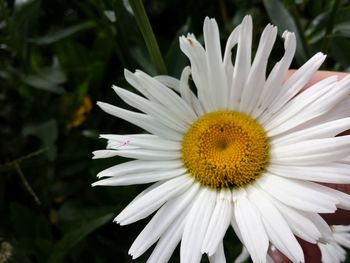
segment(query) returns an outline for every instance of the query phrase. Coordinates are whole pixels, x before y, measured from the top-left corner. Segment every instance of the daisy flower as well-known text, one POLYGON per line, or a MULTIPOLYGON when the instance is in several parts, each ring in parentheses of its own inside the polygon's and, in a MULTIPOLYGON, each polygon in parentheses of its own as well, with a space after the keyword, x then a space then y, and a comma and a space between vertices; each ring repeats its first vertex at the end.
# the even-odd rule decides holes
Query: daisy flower
POLYGON ((323 244, 324 243, 318 243, 318 245, 321 251, 321 257, 322 263, 337 263, 344 262, 346 258, 346 251, 344 248, 350 249, 350 225, 345 226, 343 225, 333 225, 332 227, 331 225, 333 239, 331 242, 323 244))
POLYGON ((302 92, 303 88, 324 61, 325 55, 318 53, 286 80, 286 74, 293 58, 296 46, 295 34, 288 32, 283 33, 285 51, 283 57, 273 66, 267 77, 267 62, 277 35, 277 27, 268 24, 263 32, 254 59, 251 63, 252 29, 252 19, 247 15, 230 35, 222 55, 218 27, 215 20, 206 18, 204 22, 204 48, 192 34, 180 37, 180 48, 190 61, 190 67, 185 67, 179 80, 166 76, 151 77, 140 71, 133 73, 125 71, 126 80, 138 91, 139 95, 119 87, 113 87, 118 96, 137 111, 128 110, 102 102, 97 103, 105 112, 127 121, 144 129, 148 133, 124 135, 100 135, 108 141, 107 149, 94 152, 94 159, 118 156, 135 159, 106 169, 97 175, 103 179, 92 184, 110 186, 154 183, 136 197, 114 220, 121 225, 131 224, 155 213, 150 221, 136 239, 128 252, 135 259, 156 243, 148 262, 167 262, 180 241, 180 258, 183 263, 199 263, 205 252, 211 262, 225 262, 223 239, 228 228, 232 227, 254 262, 265 262, 270 242, 293 262, 304 262, 303 252, 295 236, 312 243, 333 239, 331 230, 318 213, 334 213, 337 208, 350 209, 350 196, 319 183, 350 183, 349 157, 350 153, 350 136, 335 136, 350 128, 350 101, 348 96, 350 88, 350 76, 339 81, 334 76, 321 81, 302 92))

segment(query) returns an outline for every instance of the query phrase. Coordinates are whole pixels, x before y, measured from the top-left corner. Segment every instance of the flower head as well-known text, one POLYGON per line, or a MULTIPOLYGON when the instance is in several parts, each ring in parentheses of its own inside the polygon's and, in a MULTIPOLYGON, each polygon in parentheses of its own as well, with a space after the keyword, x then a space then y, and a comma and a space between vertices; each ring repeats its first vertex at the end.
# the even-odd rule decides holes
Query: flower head
POLYGON ((185 68, 179 80, 165 76, 151 77, 141 71, 125 72, 126 79, 142 96, 118 87, 113 87, 116 93, 128 104, 143 113, 131 111, 102 102, 97 103, 106 112, 137 125, 148 132, 144 134, 120 135, 100 135, 108 140, 108 150, 95 151, 95 158, 118 156, 136 159, 110 168, 98 173, 101 179, 93 185, 122 185, 154 183, 134 199, 114 220, 122 225, 130 224, 157 212, 131 246, 129 253, 136 258, 157 242, 148 262, 167 262, 181 240, 181 262, 199 262, 204 252, 211 262, 224 262, 223 238, 230 225, 248 250, 254 262, 266 262, 269 242, 294 262, 304 262, 303 252, 295 236, 312 243, 332 239, 331 230, 318 213, 333 213, 338 207, 350 210, 350 196, 318 183, 350 183, 349 161, 350 149, 350 136, 335 136, 350 128, 349 103, 350 77, 338 81, 336 77, 331 77, 317 83, 303 92, 303 88, 324 61, 325 55, 318 53, 286 80, 286 74, 295 53, 296 41, 294 34, 289 32, 283 34, 285 51, 281 60, 274 65, 268 76, 266 70, 269 56, 277 35, 277 28, 269 24, 263 31, 255 57, 251 63, 252 21, 250 16, 246 16, 242 22, 229 36, 223 56, 221 51, 218 27, 215 20, 206 18, 204 22, 204 48, 192 34, 180 38, 180 48, 190 60, 190 67, 185 68), (195 92, 189 87, 190 75, 195 85, 195 92), (237 46, 234 63, 231 52, 237 46))

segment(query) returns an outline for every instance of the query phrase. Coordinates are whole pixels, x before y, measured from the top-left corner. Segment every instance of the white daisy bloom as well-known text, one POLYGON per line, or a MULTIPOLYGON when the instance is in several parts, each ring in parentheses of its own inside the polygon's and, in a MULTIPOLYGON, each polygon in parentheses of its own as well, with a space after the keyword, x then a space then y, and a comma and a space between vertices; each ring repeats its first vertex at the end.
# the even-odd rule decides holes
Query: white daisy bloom
POLYGON ((343 225, 335 225, 331 226, 332 231, 333 241, 324 244, 322 243, 318 243, 318 245, 321 251, 321 257, 322 263, 337 263, 344 262, 346 258, 346 251, 344 248, 350 249, 350 225, 345 226, 343 225))
POLYGON ((267 62, 277 35, 277 28, 269 24, 263 31, 255 57, 251 64, 252 22, 251 16, 246 16, 240 25, 232 31, 222 57, 218 27, 215 20, 206 18, 204 22, 204 48, 191 33, 180 38, 180 48, 190 60, 190 66, 184 69, 180 80, 165 76, 151 77, 141 71, 125 72, 126 79, 142 96, 114 86, 114 90, 126 103, 135 108, 136 112, 101 102, 97 104, 106 112, 143 128, 149 134, 117 135, 102 135, 108 142, 108 149, 95 152, 94 158, 119 156, 135 159, 109 168, 99 173, 98 177, 103 179, 92 184, 109 186, 154 183, 140 194, 116 217, 115 221, 122 225, 130 224, 157 212, 132 244, 129 252, 135 259, 157 242, 148 262, 167 262, 180 241, 181 263, 197 263, 205 252, 211 262, 225 262, 223 239, 227 230, 231 225, 255 262, 266 262, 269 242, 294 262, 304 262, 303 252, 295 236, 315 244, 319 241, 331 239, 331 230, 318 213, 334 213, 337 208, 350 209, 350 196, 318 183, 350 183, 349 157, 350 153, 350 136, 334 137, 338 134, 350 128, 349 107, 350 76, 338 81, 336 77, 330 77, 315 84, 305 91, 301 91, 325 59, 325 55, 318 53, 286 80, 286 74, 293 58, 296 46, 295 34, 288 32, 283 33, 285 53, 266 78, 267 62), (191 90, 189 83, 190 75, 197 90, 191 90), (234 64, 231 52, 237 46, 234 64))

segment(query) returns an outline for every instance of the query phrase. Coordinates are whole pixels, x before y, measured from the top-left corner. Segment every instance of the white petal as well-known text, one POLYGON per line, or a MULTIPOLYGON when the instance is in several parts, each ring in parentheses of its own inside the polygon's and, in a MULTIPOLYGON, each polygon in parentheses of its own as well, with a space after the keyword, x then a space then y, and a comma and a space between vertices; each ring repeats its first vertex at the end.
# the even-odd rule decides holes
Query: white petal
POLYGON ((151 116, 159 121, 168 127, 177 131, 181 133, 185 133, 189 127, 189 124, 184 121, 180 118, 177 118, 177 116, 167 109, 172 109, 172 107, 165 107, 159 103, 153 102, 124 89, 117 87, 118 86, 113 86, 114 91, 118 94, 119 97, 123 99, 126 103, 135 108, 151 116))
POLYGON ((327 165, 307 166, 292 166, 272 164, 267 168, 269 172, 281 176, 296 179, 327 183, 344 184, 350 184, 350 166, 346 164, 335 163, 331 163, 327 165))
POLYGON ((254 204, 259 211, 267 233, 272 244, 276 246, 282 253, 294 262, 304 262, 304 257, 303 252, 298 242, 294 236, 291 230, 283 217, 269 199, 268 195, 265 194, 261 191, 252 187, 248 194, 249 198, 254 204))
POLYGON ((186 219, 180 250, 181 262, 184 263, 199 263, 201 258, 201 248, 208 224, 214 208, 216 199, 216 191, 206 188, 202 188, 193 204, 193 205, 186 219))
POLYGON ((330 162, 339 160, 346 157, 350 154, 350 136, 341 136, 332 138, 318 139, 305 141, 288 145, 272 147, 270 152, 272 164, 297 165, 309 165, 322 164, 326 162, 330 162))
POLYGON ((327 57, 321 53, 317 53, 308 61, 301 67, 290 76, 285 82, 281 88, 285 92, 282 92, 274 99, 269 108, 270 113, 274 113, 281 109, 284 105, 287 102, 297 94, 305 85, 311 78, 318 69, 325 59, 327 57))
POLYGON ((247 15, 243 20, 240 26, 238 48, 237 46, 236 58, 234 66, 234 70, 232 80, 231 92, 229 101, 230 101, 229 109, 233 110, 237 110, 239 106, 240 101, 243 88, 247 79, 250 70, 251 64, 251 56, 252 34, 252 20, 251 16, 247 15))
POLYGON ((139 159, 144 160, 174 160, 178 159, 182 156, 181 155, 180 151, 164 151, 160 150, 142 149, 117 149, 119 150, 114 150, 116 151, 118 156, 129 158, 139 159))
POLYGON ((135 173, 148 172, 153 171, 157 172, 158 171, 163 171, 175 169, 182 167, 182 162, 178 160, 164 161, 152 161, 146 160, 148 161, 140 160, 134 160, 132 161, 131 161, 116 165, 108 168, 100 172, 97 176, 98 178, 104 177, 121 176, 126 174, 135 173))
POLYGON ((106 158, 114 157, 118 155, 118 152, 115 150, 98 150, 91 152, 93 153, 93 157, 91 158, 95 159, 106 158))
POLYGON ((137 258, 141 255, 159 239, 173 223, 179 215, 180 215, 184 212, 198 190, 200 184, 192 184, 194 185, 183 194, 177 197, 170 200, 163 205, 152 219, 146 226, 136 239, 129 250, 129 254, 133 255, 133 258, 137 258))
POLYGON ((271 198, 270 200, 276 207, 281 213, 290 227, 294 234, 304 240, 314 244, 322 237, 321 233, 311 220, 306 216, 304 216, 305 211, 299 211, 291 207, 285 205, 277 200, 271 198))
POLYGON ((242 250, 239 256, 235 259, 234 263, 243 263, 247 261, 249 259, 250 255, 248 251, 244 245, 242 246, 242 250))
POLYGON ((234 215, 239 229, 242 236, 243 242, 250 254, 254 262, 265 262, 268 248, 269 241, 259 213, 256 208, 246 197, 242 197, 237 200, 234 207, 234 215))
POLYGON ((100 137, 108 140, 109 148, 117 149, 125 146, 129 146, 138 148, 155 149, 160 149, 168 151, 169 150, 181 150, 181 143, 176 141, 167 140, 154 135, 148 134, 130 134, 126 135, 106 134, 101 134, 100 137))
POLYGON ((186 66, 182 72, 180 82, 180 93, 182 97, 187 103, 187 104, 191 106, 197 115, 200 116, 204 114, 204 110, 198 99, 195 95, 190 88, 188 83, 191 72, 190 67, 186 66))
POLYGON ((324 123, 305 129, 294 132, 287 135, 272 139, 271 143, 274 145, 281 145, 290 144, 306 140, 315 139, 320 139, 329 137, 333 137, 342 132, 350 128, 350 118, 344 118, 324 123))
POLYGON ((226 263, 226 260, 224 252, 223 242, 220 242, 218 246, 216 251, 215 252, 212 256, 209 256, 209 262, 212 263, 226 263))
POLYGON ((101 109, 110 114, 123 119, 140 127, 158 136, 172 140, 178 141, 182 140, 183 135, 180 133, 161 124, 157 120, 150 116, 143 114, 130 111, 102 102, 98 102, 97 105, 101 107, 101 109))
POLYGON ((336 209, 336 205, 339 201, 333 196, 329 193, 325 193, 323 188, 318 184, 305 181, 300 181, 291 179, 287 179, 270 174, 266 174, 256 181, 260 187, 267 193, 279 200, 285 204, 298 209, 306 211, 322 213, 333 213, 336 209))
POLYGON ((240 110, 248 114, 251 114, 260 96, 264 86, 266 74, 266 70, 268 59, 275 41, 277 34, 277 27, 268 24, 265 28, 260 39, 259 45, 251 68, 244 88, 242 92, 240 107, 240 110))
POLYGON ((144 184, 163 180, 167 180, 178 176, 186 174, 186 169, 181 167, 181 168, 174 169, 165 171, 156 171, 148 172, 134 173, 121 176, 117 176, 109 177, 109 178, 98 181, 92 184, 92 186, 112 186, 123 185, 144 184))
POLYGON ((217 195, 217 199, 215 207, 209 223, 207 231, 203 241, 202 250, 201 248, 202 253, 207 253, 209 257, 216 251, 218 246, 223 239, 227 229, 230 224, 231 215, 232 211, 231 196, 231 190, 221 190, 219 194, 217 195))
POLYGON ((233 47, 237 45, 239 37, 241 25, 238 25, 232 32, 227 40, 225 50, 223 64, 224 62, 224 67, 225 69, 228 86, 228 87, 232 87, 232 73, 234 70, 232 60, 232 51, 233 47))
POLYGON ((187 175, 185 175, 167 181, 162 184, 156 188, 148 192, 141 197, 137 200, 132 202, 117 216, 115 220, 122 225, 130 224, 146 217, 155 211, 168 200, 180 194, 186 190, 193 182, 187 175))
POLYGON ((154 79, 158 81, 164 85, 170 88, 171 88, 177 92, 180 92, 180 84, 179 80, 173 77, 166 75, 159 75, 154 77, 154 79))
POLYGON ((168 262, 175 249, 177 245, 181 239, 187 214, 187 210, 178 216, 175 220, 161 237, 153 251, 150 257, 148 258, 147 263, 159 263, 168 262))
MULTIPOLYGON (((267 128, 269 136, 274 136, 290 130, 308 121, 323 115, 325 114, 344 99, 350 91, 350 76, 349 76, 336 83, 335 85, 330 85, 321 90, 320 92, 316 91, 316 93, 322 94, 315 100, 311 101, 304 107, 302 112, 300 112, 296 115, 292 116, 289 120, 281 124, 276 126, 275 118, 270 124, 275 127, 271 129, 267 128)), ((306 96, 306 94, 314 91, 316 86, 321 84, 328 79, 317 83, 312 87, 303 92, 291 101, 286 108, 293 107, 293 102, 298 100, 297 106, 298 104, 305 105, 305 101, 309 102, 306 96)), ((286 118, 285 112, 278 114, 283 115, 281 118, 286 118)), ((343 117, 339 116, 339 118, 343 117)))
POLYGON ((206 60, 206 54, 204 49, 200 43, 196 39, 193 35, 189 34, 188 33, 187 37, 180 37, 180 48, 185 55, 190 59, 191 67, 192 77, 197 89, 198 98, 203 107, 206 113, 214 110, 214 106, 210 100, 210 88, 208 84, 208 66, 206 60))
POLYGON ((193 110, 177 93, 163 85, 150 76, 139 70, 135 71, 135 76, 144 84, 145 88, 159 103, 172 110, 173 114, 184 121, 190 124, 197 119, 197 117, 193 110))
POLYGON ((220 40, 219 31, 218 26, 215 19, 210 19, 206 16, 204 23, 203 34, 205 43, 207 64, 208 66, 208 78, 211 97, 211 100, 213 100, 214 110, 221 110, 227 108, 228 98, 228 89, 226 76, 222 58, 220 40))
POLYGON ((291 63, 295 53, 296 47, 296 41, 295 34, 291 32, 285 31, 282 36, 285 39, 284 44, 285 51, 284 55, 280 61, 275 64, 268 77, 266 81, 260 97, 257 104, 252 113, 252 117, 255 119, 260 116, 260 114, 264 112, 271 104, 276 95, 281 92, 285 92, 281 87, 285 79, 287 71, 291 63))
POLYGON ((318 82, 311 87, 296 96, 291 100, 280 110, 276 113, 272 114, 268 111, 261 116, 260 120, 266 130, 270 136, 275 136, 295 127, 296 126, 322 114, 327 111, 323 107, 318 112, 319 106, 315 106, 311 107, 311 105, 319 105, 319 104, 323 97, 328 97, 328 95, 332 90, 336 88, 337 84, 337 79, 334 75, 318 82), (300 118, 301 115, 304 118, 300 118))

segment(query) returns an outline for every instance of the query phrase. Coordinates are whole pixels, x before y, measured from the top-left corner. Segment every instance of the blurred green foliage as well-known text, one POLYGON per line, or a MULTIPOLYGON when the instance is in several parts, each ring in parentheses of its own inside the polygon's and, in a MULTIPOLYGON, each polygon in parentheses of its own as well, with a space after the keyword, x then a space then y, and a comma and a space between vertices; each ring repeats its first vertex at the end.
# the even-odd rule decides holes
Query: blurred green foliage
MULTIPOLYGON (((258 42, 258 36, 268 22, 279 25, 280 34, 285 30, 295 31, 298 38, 298 48, 293 67, 298 67, 319 50, 329 54, 324 69, 350 71, 350 5, 348 1, 304 0, 224 0, 214 1, 206 0, 170 1, 152 0, 144 1, 144 5, 165 62, 164 66, 150 34, 139 30, 146 24, 137 11, 135 19, 132 9, 138 1, 132 0, 131 6, 127 0, 11 0, 0 0, 0 189, 0 253, 8 251, 6 262, 132 262, 127 253, 129 246, 148 220, 129 226, 119 227, 111 222, 113 218, 144 186, 90 188, 98 171, 106 167, 125 161, 122 157, 108 160, 91 161, 91 151, 105 147, 105 143, 97 138, 99 133, 128 133, 139 130, 125 122, 108 116, 95 106, 96 101, 101 100, 117 104, 121 103, 109 87, 114 84, 128 88, 123 76, 124 67, 132 70, 139 68, 153 75, 168 71, 169 75, 177 77, 188 62, 178 47, 178 36, 192 31, 200 38, 204 16, 215 17, 220 25, 223 44, 233 27, 239 23, 245 14, 251 14, 254 20, 255 48, 258 42)), ((225 245, 229 263, 239 252, 241 247, 230 230, 225 245)), ((271 56, 271 63, 282 57, 283 43, 279 40, 271 56)), ((144 262, 149 255, 145 255, 133 262, 144 262)), ((178 252, 172 260, 178 263, 178 252)))

